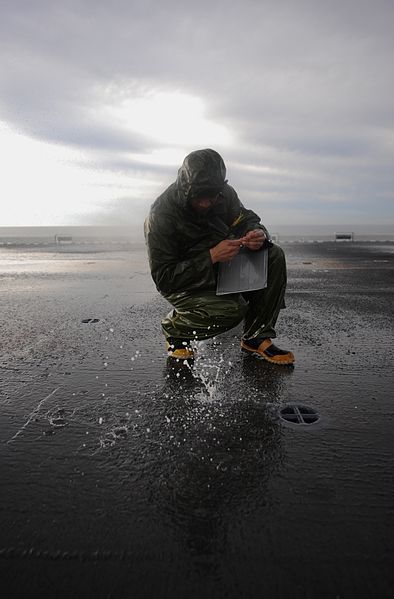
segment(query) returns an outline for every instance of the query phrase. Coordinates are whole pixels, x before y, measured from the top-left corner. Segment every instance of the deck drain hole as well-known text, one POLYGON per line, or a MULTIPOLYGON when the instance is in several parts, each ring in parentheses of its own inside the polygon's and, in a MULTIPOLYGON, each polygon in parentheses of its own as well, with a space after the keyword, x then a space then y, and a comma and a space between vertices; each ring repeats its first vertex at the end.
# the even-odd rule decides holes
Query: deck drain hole
POLYGON ((84 319, 80 322, 85 323, 95 323, 99 322, 99 319, 95 318, 86 318, 88 319, 84 319))
POLYGON ((320 417, 318 413, 313 409, 307 406, 294 404, 290 404, 292 405, 287 405, 280 410, 280 418, 285 421, 291 423, 301 425, 309 425, 314 423, 318 421, 320 417))

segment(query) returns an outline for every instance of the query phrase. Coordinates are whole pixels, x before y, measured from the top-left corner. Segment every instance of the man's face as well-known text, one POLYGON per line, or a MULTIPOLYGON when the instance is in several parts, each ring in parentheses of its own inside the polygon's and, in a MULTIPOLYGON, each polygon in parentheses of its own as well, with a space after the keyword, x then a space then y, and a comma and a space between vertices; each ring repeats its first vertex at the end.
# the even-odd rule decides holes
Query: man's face
POLYGON ((205 214, 209 212, 213 206, 217 203, 219 197, 218 193, 215 197, 204 197, 192 198, 190 202, 192 209, 196 212, 200 214, 205 214))

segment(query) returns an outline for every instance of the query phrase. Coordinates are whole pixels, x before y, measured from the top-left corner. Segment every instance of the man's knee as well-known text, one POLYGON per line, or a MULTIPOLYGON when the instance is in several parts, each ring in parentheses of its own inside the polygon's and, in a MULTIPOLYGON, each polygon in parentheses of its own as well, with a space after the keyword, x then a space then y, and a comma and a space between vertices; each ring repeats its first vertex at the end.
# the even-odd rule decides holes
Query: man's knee
POLYGON ((162 328, 169 337, 178 336, 185 337, 190 336, 190 330, 198 338, 202 339, 214 336, 235 327, 244 319, 248 305, 242 296, 237 294, 229 296, 217 296, 213 293, 209 293, 202 295, 194 295, 182 298, 181 302, 178 296, 173 304, 175 309, 162 321, 162 328))
POLYGON ((285 261, 285 255, 283 249, 279 246, 274 244, 268 251, 268 263, 270 264, 274 264, 281 265, 285 266, 286 262, 285 261))

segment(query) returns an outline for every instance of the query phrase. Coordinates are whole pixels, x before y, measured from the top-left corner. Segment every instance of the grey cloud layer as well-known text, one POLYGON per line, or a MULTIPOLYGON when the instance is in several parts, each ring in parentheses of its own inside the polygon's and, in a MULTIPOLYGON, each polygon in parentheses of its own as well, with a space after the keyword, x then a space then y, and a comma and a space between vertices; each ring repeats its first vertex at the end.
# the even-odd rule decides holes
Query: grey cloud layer
POLYGON ((237 144, 224 155, 227 163, 235 165, 229 176, 239 186, 246 203, 257 203, 260 197, 275 199, 301 215, 308 204, 318 217, 332 208, 349 211, 363 219, 372 200, 378 203, 382 221, 392 217, 391 199, 394 180, 391 165, 394 134, 393 86, 393 44, 394 4, 390 1, 367 2, 360 0, 326 2, 270 2, 247 0, 241 3, 202 1, 198 3, 102 1, 56 3, 6 2, 0 27, 2 66, 0 115, 29 134, 45 140, 62 142, 89 151, 97 166, 132 173, 134 169, 171 182, 170 169, 148 166, 130 160, 128 153, 145 154, 157 148, 152 139, 125 131, 119 124, 105 119, 99 108, 106 100, 107 87, 113 85, 134 97, 152 89, 170 91, 174 89, 201 97, 207 104, 207 117, 233 130, 237 144), (266 165, 280 171, 276 176, 239 169, 236 165, 266 165))

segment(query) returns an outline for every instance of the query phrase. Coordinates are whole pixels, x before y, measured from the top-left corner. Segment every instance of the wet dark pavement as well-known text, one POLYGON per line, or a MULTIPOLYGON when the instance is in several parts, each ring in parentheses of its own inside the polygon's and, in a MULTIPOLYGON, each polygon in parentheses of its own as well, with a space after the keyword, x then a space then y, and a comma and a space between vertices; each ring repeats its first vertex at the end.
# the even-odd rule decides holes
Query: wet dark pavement
POLYGON ((243 355, 239 350, 239 329, 200 345, 193 371, 168 368, 159 323, 169 305, 153 291, 143 252, 33 257, 29 267, 7 265, 1 276, 3 310, 1 376, 1 532, 0 555, 2 597, 177 597, 384 598, 393 596, 393 338, 394 244, 285 244, 289 270, 287 305, 278 322, 278 345, 295 351, 296 368, 279 368, 243 355), (281 408, 304 404, 320 416, 314 424, 290 424, 279 417, 281 408))

